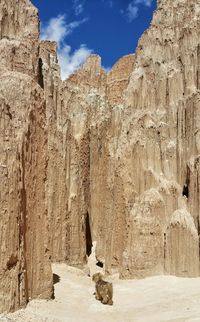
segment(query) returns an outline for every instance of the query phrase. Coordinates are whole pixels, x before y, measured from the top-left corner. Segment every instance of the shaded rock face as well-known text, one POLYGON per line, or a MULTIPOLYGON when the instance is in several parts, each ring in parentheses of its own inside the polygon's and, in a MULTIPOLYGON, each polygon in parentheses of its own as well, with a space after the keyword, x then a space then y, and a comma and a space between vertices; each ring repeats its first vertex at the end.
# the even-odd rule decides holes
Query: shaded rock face
POLYGON ((48 224, 46 198, 47 158, 46 104, 43 91, 38 84, 38 66, 39 52, 37 11, 29 1, 0 1, 0 24, 1 28, 0 53, 0 75, 1 79, 0 86, 0 217, 0 237, 1 241, 0 262, 0 311, 11 311, 24 306, 30 299, 38 297, 45 298, 52 298, 52 277, 48 239, 48 224))
POLYGON ((107 75, 101 67, 101 58, 92 54, 83 66, 66 80, 61 82, 55 42, 39 41, 37 11, 28 0, 0 2, 0 183, 0 235, 1 241, 0 264, 0 311, 13 310, 25 305, 31 297, 51 298, 52 292, 52 282, 51 261, 64 261, 71 265, 83 266, 91 252, 92 241, 96 241, 96 259, 103 264, 107 273, 119 272, 122 278, 143 277, 158 274, 172 274, 180 276, 199 276, 199 211, 200 99, 199 95, 200 55, 199 39, 200 21, 200 5, 194 0, 159 1, 150 27, 141 38, 135 54, 125 56, 116 63, 107 75))

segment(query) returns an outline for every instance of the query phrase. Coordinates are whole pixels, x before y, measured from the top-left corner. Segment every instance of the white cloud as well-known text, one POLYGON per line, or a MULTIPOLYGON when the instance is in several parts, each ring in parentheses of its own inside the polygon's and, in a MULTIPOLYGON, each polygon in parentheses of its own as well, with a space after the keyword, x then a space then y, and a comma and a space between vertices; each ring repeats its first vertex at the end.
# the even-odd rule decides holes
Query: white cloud
POLYGON ((58 44, 58 46, 60 46, 62 42, 68 35, 72 33, 74 29, 78 27, 82 24, 87 21, 87 19, 83 19, 79 21, 72 21, 74 22, 67 23, 65 15, 58 15, 57 17, 53 18, 52 17, 46 25, 42 25, 41 32, 41 39, 46 40, 56 41, 58 44))
POLYGON ((126 10, 126 15, 128 19, 129 22, 131 22, 135 19, 137 18, 139 9, 137 9, 139 8, 132 3, 129 3, 129 4, 126 10))
POLYGON ((50 19, 50 20, 47 25, 41 25, 41 39, 44 40, 50 40, 55 41, 59 44, 62 39, 66 36, 66 31, 67 33, 64 23, 65 25, 65 17, 64 15, 60 15, 55 18, 50 19))
POLYGON ((84 10, 84 1, 81 2, 80 0, 73 0, 73 8, 76 16, 80 15, 84 10))
POLYGON ((84 63, 86 59, 92 52, 92 50, 88 49, 86 45, 82 44, 79 49, 78 49, 72 53, 71 46, 67 45, 65 45, 62 49, 58 50, 58 57, 61 68, 61 77, 63 80, 65 79, 76 70, 84 63))
POLYGON ((74 29, 79 27, 82 24, 87 21, 87 19, 83 19, 79 21, 74 21, 67 24, 66 15, 60 15, 50 19, 46 25, 42 25, 41 32, 41 39, 46 40, 56 41, 58 45, 58 57, 59 63, 61 67, 61 77, 64 81, 66 78, 83 64, 88 56, 92 53, 91 49, 87 48, 87 46, 83 44, 80 45, 80 48, 72 52, 71 46, 66 43, 66 37, 73 32, 74 29))
POLYGON ((138 17, 139 11, 139 5, 143 5, 149 7, 152 5, 153 0, 134 0, 129 3, 127 8, 125 9, 127 10, 120 10, 121 14, 122 14, 127 18, 129 22, 131 22, 138 17))
POLYGON ((154 0, 135 0, 135 4, 142 4, 148 7, 150 7, 153 1, 154 0))

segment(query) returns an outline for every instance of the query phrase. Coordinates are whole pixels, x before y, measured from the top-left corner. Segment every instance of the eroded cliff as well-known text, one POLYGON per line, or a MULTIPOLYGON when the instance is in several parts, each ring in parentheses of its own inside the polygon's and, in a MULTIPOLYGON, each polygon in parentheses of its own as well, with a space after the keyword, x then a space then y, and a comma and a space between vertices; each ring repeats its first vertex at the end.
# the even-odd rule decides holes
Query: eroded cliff
POLYGON ((46 106, 43 91, 38 84, 39 49, 38 30, 38 19, 36 10, 29 1, 0 1, 0 24, 1 28, 0 53, 1 58, 0 63, 0 191, 0 237, 1 241, 0 262, 0 311, 6 311, 14 310, 25 305, 30 299, 38 297, 51 298, 53 289, 48 238, 46 192, 47 170, 47 147, 46 114, 45 116, 46 106))
MULTIPOLYGON (((66 141, 80 152, 80 139, 87 132, 87 138, 84 142, 85 156, 83 165, 78 155, 68 151, 65 155, 74 165, 78 163, 78 168, 69 168, 68 177, 73 178, 73 190, 71 190, 72 181, 68 181, 67 213, 69 218, 63 222, 70 222, 72 198, 75 211, 68 229, 73 231, 73 239, 79 250, 87 246, 86 228, 84 224, 86 212, 89 218, 92 239, 97 241, 96 259, 104 263, 106 272, 120 271, 121 277, 142 277, 155 274, 174 274, 184 276, 199 276, 199 270, 199 190, 198 186, 199 132, 198 116, 199 104, 199 45, 198 36, 200 19, 199 14, 199 4, 196 0, 189 3, 177 0, 172 3, 168 1, 160 1, 150 27, 140 39, 135 55, 128 55, 121 59, 103 79, 103 83, 98 81, 101 72, 97 73, 94 81, 96 57, 92 56, 82 68, 63 83, 70 89, 73 80, 73 95, 63 100, 62 120, 67 120, 69 129, 75 118, 78 125, 73 132, 69 132, 66 141), (178 216, 179 220, 173 221, 176 213, 183 214, 178 216), (63 114, 72 109, 75 114, 63 114), (84 202, 81 207, 80 194, 82 194, 84 202), (80 222, 82 227, 82 233, 78 233, 80 222), (79 219, 73 227, 73 224, 77 215, 79 219), (87 175, 83 185, 84 176, 82 171, 87 175), (79 237, 83 235, 82 244, 79 237), (77 191, 77 185, 81 190, 77 191)), ((67 250, 74 249, 69 240, 67 250)), ((66 89, 61 89, 61 97, 66 89)))
POLYGON ((0 74, 1 78, 0 91, 0 177, 1 233, 0 274, 1 278, 0 311, 12 310, 24 305, 32 297, 50 297, 52 293, 52 282, 51 261, 64 261, 71 265, 84 266, 90 253, 92 242, 97 241, 96 258, 103 263, 106 273, 119 272, 122 278, 141 277, 158 274, 172 274, 180 276, 199 276, 199 185, 200 125, 199 121, 200 101, 199 91, 200 59, 199 39, 200 23, 200 3, 196 0, 178 0, 174 1, 160 0, 151 24, 140 40, 135 54, 125 56, 115 64, 108 74, 101 68, 101 58, 92 54, 83 66, 66 80, 61 82, 55 42, 39 41, 37 11, 28 0, 0 1, 0 74))

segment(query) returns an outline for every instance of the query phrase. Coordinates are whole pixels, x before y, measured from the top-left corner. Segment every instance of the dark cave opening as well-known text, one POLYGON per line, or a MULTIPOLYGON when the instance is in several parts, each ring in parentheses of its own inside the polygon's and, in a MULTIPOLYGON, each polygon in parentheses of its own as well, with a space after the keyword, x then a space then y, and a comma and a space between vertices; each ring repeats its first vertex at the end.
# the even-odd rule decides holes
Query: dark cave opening
POLYGON ((185 183, 183 187, 182 195, 187 197, 188 199, 189 195, 189 189, 187 185, 185 183))
POLYGON ((96 266, 103 268, 104 264, 102 262, 98 261, 96 264, 96 266))
POLYGON ((183 185, 182 195, 186 197, 187 198, 189 198, 189 193, 190 177, 190 170, 188 166, 187 167, 186 178, 184 186, 183 185))
POLYGON ((92 251, 92 238, 90 225, 89 214, 87 213, 85 221, 86 231, 86 252, 87 256, 91 256, 90 255, 92 251))
POLYGON ((43 73, 42 68, 43 70, 43 63, 41 58, 39 58, 38 65, 38 83, 41 87, 42 88, 44 89, 44 84, 43 73))

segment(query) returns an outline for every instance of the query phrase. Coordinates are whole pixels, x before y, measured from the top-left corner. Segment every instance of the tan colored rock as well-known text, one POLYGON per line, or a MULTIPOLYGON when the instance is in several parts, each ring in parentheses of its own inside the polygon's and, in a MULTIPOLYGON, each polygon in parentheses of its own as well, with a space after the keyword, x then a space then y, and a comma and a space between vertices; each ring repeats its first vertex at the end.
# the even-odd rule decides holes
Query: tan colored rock
POLYGON ((168 228, 167 232, 165 248, 165 268, 167 273, 178 276, 184 276, 195 277, 199 276, 199 237, 191 214, 186 211, 186 209, 177 209, 172 215, 169 228, 168 228))
POLYGON ((1 50, 0 75, 1 79, 0 86, 0 208, 0 237, 1 241, 0 264, 0 311, 12 311, 24 306, 33 298, 51 298, 53 289, 48 237, 46 193, 47 171, 47 153, 46 106, 42 89, 38 84, 38 64, 39 58, 38 43, 38 19, 36 10, 29 1, 1 1, 0 7, 1 35, 0 46, 1 50))
POLYGON ((36 8, 32 4, 29 0, 22 0, 18 1, 14 0, 2 0, 0 4, 0 61, 1 59, 0 74, 2 69, 5 70, 14 70, 20 72, 25 73, 33 77, 34 76, 37 81, 38 69, 38 52, 39 26, 38 13, 36 8))
POLYGON ((49 214, 52 236, 52 255, 53 261, 66 261, 72 265, 83 265, 86 261, 86 256, 90 251, 91 246, 90 233, 91 235, 90 227, 91 223, 90 212, 90 129, 93 118, 96 120, 95 115, 99 114, 99 122, 104 113, 104 101, 101 96, 105 97, 106 77, 105 73, 101 68, 100 57, 93 55, 87 61, 80 71, 70 76, 59 88, 59 96, 54 115, 52 114, 53 121, 50 127, 50 137, 52 134, 52 128, 55 135, 51 138, 52 146, 49 145, 49 158, 51 165, 49 163, 49 174, 48 178, 49 186, 49 214), (98 105, 99 109, 95 110, 98 105))
POLYGON ((38 14, 37 9, 33 5, 30 0, 22 0, 18 1, 14 0, 1 0, 0 7, 0 31, 1 39, 4 38, 13 39, 11 38, 18 39, 23 39, 28 38, 34 40, 38 40, 39 36, 39 25, 38 14))
POLYGON ((109 103, 114 106, 115 105, 120 104, 123 102, 123 98, 124 90, 127 88, 133 68, 135 58, 133 54, 131 56, 131 54, 121 58, 112 68, 110 72, 108 73, 107 82, 107 94, 109 103))
POLYGON ((156 274, 173 274, 181 276, 199 276, 199 165, 200 143, 199 132, 200 124, 199 67, 199 55, 200 5, 196 0, 184 0, 168 1, 160 0, 150 27, 140 39, 135 55, 127 55, 117 62, 107 76, 101 67, 101 58, 92 54, 80 69, 63 82, 60 78, 60 70, 57 59, 56 42, 38 41, 38 22, 37 11, 28 0, 11 1, 1 1, 0 8, 0 107, 0 175, 1 235, 0 271, 1 279, 0 310, 13 310, 26 304, 28 298, 52 296, 52 277, 50 261, 64 261, 71 265, 84 267, 91 250, 92 242, 96 241, 96 259, 103 263, 106 273, 120 273, 122 278, 143 277, 156 274))
MULTIPOLYGON (((199 272, 199 255, 196 250, 197 242, 184 244, 185 235, 190 240, 190 233, 186 227, 184 233, 171 233, 173 241, 177 238, 178 248, 184 252, 180 255, 188 258, 188 262, 182 265, 179 261, 177 251, 171 252, 171 267, 165 267, 165 238, 171 219, 171 214, 178 209, 182 194, 186 195, 186 202, 189 216, 194 218, 197 239, 199 229, 198 146, 198 111, 199 107, 198 78, 198 63, 199 47, 197 35, 200 27, 199 6, 195 1, 191 1, 189 7, 187 1, 175 1, 171 4, 161 0, 150 27, 142 37, 138 45, 130 78, 127 85, 123 90, 122 100, 115 99, 114 90, 109 93, 112 115, 100 139, 103 155, 98 166, 99 187, 92 198, 97 199, 99 195, 102 202, 98 203, 92 214, 96 218, 97 226, 97 257, 105 264, 106 272, 120 271, 122 277, 143 277, 148 275, 165 273, 189 276, 197 276, 199 272), (157 209, 154 203, 148 203, 145 196, 151 195, 151 191, 155 191, 155 203, 159 194, 162 201, 162 207, 157 209), (188 268, 183 270, 184 265, 188 268), (116 106, 118 100, 120 104, 116 106)), ((115 76, 120 79, 119 75, 115 76)))
MULTIPOLYGON (((82 265, 86 259, 88 238, 85 219, 89 218, 90 229, 93 241, 97 241, 96 256, 98 261, 104 262, 106 273, 120 272, 121 277, 142 277, 155 274, 183 274, 182 263, 178 263, 176 250, 171 251, 171 267, 166 262, 165 247, 171 221, 171 215, 185 203, 188 215, 194 219, 196 234, 199 229, 199 206, 198 169, 199 141, 198 134, 199 86, 198 82, 199 56, 198 34, 200 26, 199 5, 192 0, 189 7, 185 0, 177 0, 172 3, 160 1, 150 27, 140 39, 135 55, 125 56, 115 64, 107 76, 101 69, 99 58, 92 55, 84 65, 64 82, 59 82, 58 71, 53 57, 49 65, 45 54, 44 70, 46 65, 50 76, 45 76, 47 101, 51 98, 51 102, 47 104, 49 129, 49 150, 48 183, 49 195, 48 204, 52 238, 51 245, 53 260, 65 261, 74 265, 82 265)), ((186 266, 191 265, 190 269, 185 270, 185 275, 191 276, 198 275, 198 268, 199 255, 193 242, 194 252, 190 252, 190 258, 186 266)), ((178 248, 183 249, 186 257, 191 246, 182 247, 184 238, 191 235, 186 226, 183 234, 175 234, 171 227, 170 240, 177 237, 178 248)))
POLYGON ((45 131, 45 103, 42 92, 38 85, 29 77, 20 73, 12 72, 8 72, 1 76, 0 92, 1 102, 0 139, 1 154, 0 164, 1 170, 1 191, 0 195, 1 213, 1 245, 0 268, 1 282, 0 311, 13 310, 25 305, 30 298, 42 297, 50 298, 52 293, 52 275, 49 258, 47 231, 47 211, 45 201, 46 161, 46 141, 47 139, 45 131))

